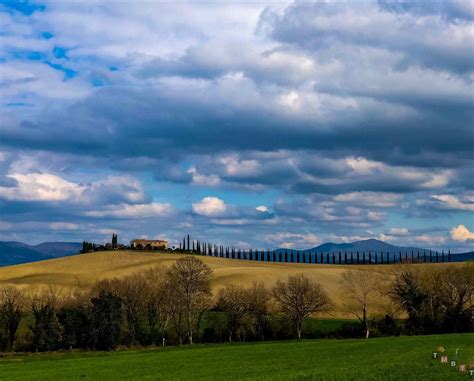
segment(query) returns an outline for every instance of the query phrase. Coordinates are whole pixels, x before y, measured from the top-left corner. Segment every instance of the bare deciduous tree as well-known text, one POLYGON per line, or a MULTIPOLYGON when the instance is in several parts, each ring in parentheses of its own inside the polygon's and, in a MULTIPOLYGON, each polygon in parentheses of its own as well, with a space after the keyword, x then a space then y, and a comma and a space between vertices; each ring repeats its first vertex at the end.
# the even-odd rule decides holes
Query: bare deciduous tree
POLYGON ((268 289, 260 282, 253 282, 252 286, 247 290, 247 301, 248 313, 252 316, 255 321, 255 325, 256 331, 263 341, 264 339, 264 331, 267 318, 269 311, 269 307, 271 299, 271 295, 268 289))
POLYGON ((142 317, 145 315, 147 294, 146 292, 147 284, 143 276, 139 274, 137 274, 122 279, 118 282, 117 295, 122 301, 123 308, 127 325, 128 339, 131 345, 136 344, 141 332, 141 327, 142 317))
POLYGON ((0 291, 0 323, 3 329, 7 343, 7 350, 12 350, 16 335, 23 313, 23 303, 24 301, 22 295, 18 289, 12 286, 8 286, 0 291))
POLYGON ((178 259, 174 265, 167 271, 166 276, 169 289, 173 291, 174 296, 173 301, 175 311, 173 312, 175 324, 181 325, 184 312, 184 322, 189 343, 192 344, 194 335, 198 330, 203 313, 210 308, 210 300, 211 294, 210 285, 210 281, 212 274, 212 270, 199 259, 193 256, 178 259), (183 311, 179 311, 182 307, 183 311))
POLYGON ((349 313, 353 314, 359 319, 366 334, 367 338, 369 334, 368 319, 368 313, 369 309, 373 304, 377 297, 381 295, 380 288, 383 282, 383 277, 374 272, 370 271, 346 270, 341 277, 341 288, 344 304, 349 313))
POLYGON ((171 308, 172 298, 169 297, 164 276, 165 272, 163 268, 159 267, 155 267, 147 271, 145 271, 143 275, 147 285, 147 289, 143 291, 146 296, 146 302, 147 318, 151 337, 157 329, 162 342, 162 346, 165 346, 165 340, 166 332, 171 316, 171 308))
POLYGON ((31 312, 34 321, 29 327, 32 334, 32 345, 35 351, 47 351, 57 349, 58 344, 61 336, 60 331, 60 326, 56 315, 58 307, 60 303, 60 296, 57 289, 51 286, 47 289, 32 296, 31 301, 31 312))
POLYGON ((229 342, 232 342, 233 337, 241 326, 244 317, 248 309, 247 306, 247 293, 244 287, 231 284, 219 291, 216 307, 225 314, 227 321, 228 336, 229 342))
POLYGON ((451 266, 443 270, 442 274, 435 290, 440 294, 439 297, 444 308, 444 326, 451 331, 458 332, 470 320, 472 326, 472 307, 474 296, 474 265, 468 263, 462 266, 451 266))
POLYGON ((303 321, 312 314, 318 312, 326 311, 330 305, 330 300, 327 294, 320 284, 312 281, 303 274, 298 274, 293 276, 289 276, 287 282, 278 281, 272 291, 272 295, 277 302, 282 313, 288 318, 296 332, 298 339, 301 339, 303 321))

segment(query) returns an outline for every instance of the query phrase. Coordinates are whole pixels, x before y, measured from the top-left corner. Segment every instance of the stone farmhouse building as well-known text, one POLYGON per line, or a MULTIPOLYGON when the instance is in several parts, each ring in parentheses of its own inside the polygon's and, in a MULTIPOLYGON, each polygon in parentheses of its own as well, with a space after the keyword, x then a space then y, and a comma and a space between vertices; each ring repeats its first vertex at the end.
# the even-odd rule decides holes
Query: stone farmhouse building
POLYGON ((167 250, 168 248, 168 242, 165 240, 155 240, 139 239, 135 239, 130 242, 130 246, 132 249, 143 250, 167 250))

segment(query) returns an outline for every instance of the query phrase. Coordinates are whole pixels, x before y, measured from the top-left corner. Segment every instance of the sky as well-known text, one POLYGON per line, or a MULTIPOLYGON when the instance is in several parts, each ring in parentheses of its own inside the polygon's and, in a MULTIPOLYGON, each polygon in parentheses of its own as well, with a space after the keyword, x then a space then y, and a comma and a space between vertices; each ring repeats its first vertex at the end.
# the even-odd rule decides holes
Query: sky
POLYGON ((188 232, 193 238, 245 248, 309 248, 325 242, 344 242, 375 237, 392 244, 461 252, 474 249, 474 2, 462 0, 439 2, 381 0, 373 1, 220 2, 96 1, 0 2, 0 239, 37 243, 45 241, 110 241, 113 232, 123 244, 136 237, 163 238, 177 244, 188 232))

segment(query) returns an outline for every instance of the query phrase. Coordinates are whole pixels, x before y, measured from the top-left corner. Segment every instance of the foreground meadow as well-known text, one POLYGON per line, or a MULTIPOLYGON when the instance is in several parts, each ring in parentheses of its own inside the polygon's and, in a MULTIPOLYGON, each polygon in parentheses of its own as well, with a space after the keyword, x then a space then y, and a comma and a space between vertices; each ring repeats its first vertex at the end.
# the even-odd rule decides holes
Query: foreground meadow
POLYGON ((431 352, 440 345, 444 347, 448 356, 453 357, 459 348, 459 361, 468 362, 474 359, 474 334, 453 334, 445 335, 382 338, 366 340, 310 340, 302 341, 224 345, 205 345, 117 352, 84 352, 31 355, 0 359, 0 379, 6 381, 81 380, 276 380, 470 380, 469 376, 431 359, 431 352))

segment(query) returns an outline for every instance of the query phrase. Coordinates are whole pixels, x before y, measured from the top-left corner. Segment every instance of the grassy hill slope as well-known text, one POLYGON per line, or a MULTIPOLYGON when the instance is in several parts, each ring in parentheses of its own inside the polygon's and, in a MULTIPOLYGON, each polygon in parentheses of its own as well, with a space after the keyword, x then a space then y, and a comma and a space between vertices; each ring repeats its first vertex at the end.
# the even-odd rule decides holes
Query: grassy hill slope
POLYGON ((61 353, 25 356, 0 360, 0 379, 28 381, 65 380, 220 380, 401 380, 468 380, 469 376, 430 358, 432 351, 440 345, 444 347, 450 359, 459 347, 459 360, 467 363, 474 358, 474 334, 405 337, 395 337, 366 340, 308 340, 300 342, 283 342, 223 345, 198 345, 193 347, 157 349, 102 353, 61 353))
MULTIPOLYGON (((118 251, 114 252, 100 252, 0 268, 0 284, 11 284, 28 291, 34 291, 40 288, 52 285, 59 289, 69 290, 75 288, 87 289, 97 280, 106 278, 121 277, 156 266, 169 266, 183 254, 167 253, 157 253, 130 251, 118 251)), ((335 302, 337 310, 340 305, 339 295, 341 291, 339 285, 341 273, 349 267, 361 271, 379 272, 389 274, 394 268, 390 265, 332 265, 296 264, 266 263, 208 257, 201 257, 203 261, 211 267, 214 272, 212 284, 214 291, 230 283, 241 284, 248 287, 255 280, 264 282, 269 287, 273 286, 278 279, 285 279, 288 275, 302 272, 325 287, 335 302)), ((442 263, 430 266, 442 266, 442 263)))

